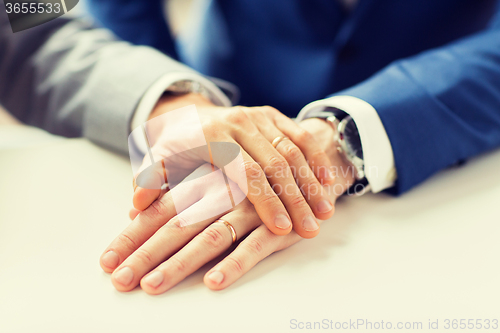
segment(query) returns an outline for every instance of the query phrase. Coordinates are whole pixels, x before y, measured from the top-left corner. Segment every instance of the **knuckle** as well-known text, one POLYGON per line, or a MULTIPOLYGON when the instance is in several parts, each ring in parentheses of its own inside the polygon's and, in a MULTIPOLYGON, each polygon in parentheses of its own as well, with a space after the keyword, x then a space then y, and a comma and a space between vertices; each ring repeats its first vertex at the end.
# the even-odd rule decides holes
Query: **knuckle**
POLYGON ((308 142, 312 140, 313 138, 312 134, 306 130, 301 128, 297 130, 296 139, 299 142, 308 142))
POLYGON ((248 117, 246 113, 244 108, 240 107, 236 107, 234 108, 233 108, 232 112, 228 113, 226 119, 231 123, 235 125, 246 125, 248 122, 248 117))
POLYGON ((324 195, 323 194, 322 187, 319 182, 315 179, 308 181, 300 187, 301 192, 303 197, 307 198, 307 200, 309 200, 315 197, 324 195))
POLYGON ((244 272, 244 266, 242 260, 236 257, 232 256, 226 258, 226 262, 231 269, 235 271, 239 274, 243 274, 244 272))
POLYGON ((243 162, 242 167, 243 170, 247 176, 247 178, 254 179, 260 179, 262 176, 262 171, 260 167, 256 162, 252 161, 247 161, 243 162))
POLYGON ((263 112, 269 115, 271 114, 275 114, 276 112, 280 112, 277 109, 271 106, 267 105, 263 106, 262 107, 263 112))
POLYGON ((220 120, 212 117, 208 119, 203 119, 202 126, 202 130, 205 135, 209 135, 210 137, 217 138, 221 137, 221 132, 222 125, 220 120))
POLYGON ((289 167, 288 163, 284 157, 282 156, 273 156, 269 159, 268 163, 269 167, 275 172, 282 171, 287 168, 289 167))
POLYGON ((311 179, 307 179, 303 185, 301 186, 304 190, 304 191, 308 193, 312 191, 313 190, 319 192, 320 187, 321 187, 319 183, 316 179, 317 178, 309 178, 311 179))
POLYGON ((167 222, 165 216, 169 216, 169 209, 176 209, 174 208, 168 208, 171 204, 173 207, 172 199, 171 195, 167 193, 160 198, 153 201, 149 207, 141 213, 142 218, 138 222, 145 225, 153 225, 159 227, 163 225, 167 222))
POLYGON ((246 112, 247 116, 252 119, 253 122, 256 123, 260 123, 264 121, 264 119, 268 118, 267 114, 262 110, 263 109, 252 107, 254 108, 248 108, 248 110, 246 112))
POLYGON ((132 237, 125 233, 120 233, 117 238, 118 242, 124 244, 126 248, 131 249, 129 250, 134 250, 138 248, 138 244, 137 243, 132 237))
POLYGON ((310 158, 313 160, 318 160, 325 159, 327 158, 326 153, 322 150, 316 150, 310 154, 310 158))
POLYGON ((166 212, 166 208, 164 204, 161 200, 156 200, 143 212, 146 213, 147 218, 148 217, 153 218, 157 218, 163 216, 166 212))
POLYGON ((265 205, 270 204, 268 205, 273 205, 277 204, 279 200, 275 193, 273 192, 271 193, 265 193, 261 195, 257 201, 257 204, 260 205, 265 205))
POLYGON ((147 264, 148 265, 152 265, 153 263, 153 257, 151 253, 149 251, 142 248, 140 248, 135 251, 134 256, 140 261, 147 264))
POLYGON ((256 238, 253 238, 249 240, 247 244, 247 247, 250 252, 258 255, 262 254, 263 250, 263 245, 262 241, 256 238))
POLYGON ((296 146, 293 144, 288 144, 284 149, 284 150, 283 154, 288 161, 293 162, 297 161, 302 159, 303 157, 302 151, 296 146))
POLYGON ((271 193, 267 193, 267 190, 266 192, 258 197, 256 204, 259 206, 266 206, 273 207, 275 208, 280 206, 281 201, 273 190, 271 193))
POLYGON ((162 226, 162 229, 166 232, 172 233, 171 232, 178 234, 179 237, 183 237, 188 231, 188 228, 184 226, 187 225, 187 220, 183 218, 184 217, 178 215, 170 220, 169 222, 162 226))
POLYGON ((178 257, 178 256, 174 256, 170 258, 170 262, 174 269, 178 271, 179 272, 185 272, 187 268, 187 264, 185 260, 178 257))
POLYGON ((211 227, 206 229, 205 229, 203 233, 200 236, 205 244, 206 244, 213 248, 220 248, 224 241, 224 237, 221 232, 217 228, 211 227))
POLYGON ((308 208, 308 205, 303 196, 301 195, 296 195, 291 198, 290 201, 291 206, 299 208, 303 208, 307 206, 308 208))
POLYGON ((212 118, 206 118, 208 119, 203 119, 202 125, 202 129, 205 131, 206 130, 210 131, 216 128, 217 128, 218 121, 216 119, 212 118))
POLYGON ((234 108, 239 108, 241 110, 248 116, 250 116, 255 115, 260 113, 260 110, 258 108, 254 107, 236 107, 234 108))

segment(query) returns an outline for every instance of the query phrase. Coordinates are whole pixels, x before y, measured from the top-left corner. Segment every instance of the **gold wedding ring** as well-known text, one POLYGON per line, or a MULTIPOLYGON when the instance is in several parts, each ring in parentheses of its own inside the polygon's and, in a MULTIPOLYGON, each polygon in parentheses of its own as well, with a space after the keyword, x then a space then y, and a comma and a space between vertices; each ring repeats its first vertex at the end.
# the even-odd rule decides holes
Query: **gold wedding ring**
POLYGON ((286 139, 287 139, 289 138, 285 136, 281 137, 283 136, 279 136, 275 138, 272 142, 272 146, 276 149, 276 148, 280 142, 286 139))
POLYGON ((224 220, 220 219, 219 219, 215 222, 221 222, 228 228, 231 233, 232 239, 232 244, 234 244, 236 242, 237 238, 236 232, 233 226, 228 222, 224 220))
POLYGON ((163 175, 164 179, 164 183, 168 184, 168 180, 167 177, 165 164, 163 159, 161 160, 163 175))

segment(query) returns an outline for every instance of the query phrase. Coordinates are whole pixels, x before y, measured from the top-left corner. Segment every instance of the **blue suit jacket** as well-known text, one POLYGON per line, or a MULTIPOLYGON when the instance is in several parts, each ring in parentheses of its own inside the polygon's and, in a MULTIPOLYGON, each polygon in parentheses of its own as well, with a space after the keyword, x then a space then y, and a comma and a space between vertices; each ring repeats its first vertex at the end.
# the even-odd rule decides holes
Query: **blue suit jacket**
POLYGON ((172 39, 165 24, 162 9, 162 0, 90 0, 90 9, 102 23, 122 38, 137 44, 151 45, 177 58, 205 74, 225 79, 238 85, 242 93, 242 105, 272 105, 292 117, 307 103, 334 94, 357 96, 373 105, 379 114, 392 144, 398 176, 395 192, 404 192, 439 170, 500 145, 500 0, 361 0, 354 12, 347 14, 335 0, 207 0, 203 18, 194 29, 195 33, 176 42, 172 39))

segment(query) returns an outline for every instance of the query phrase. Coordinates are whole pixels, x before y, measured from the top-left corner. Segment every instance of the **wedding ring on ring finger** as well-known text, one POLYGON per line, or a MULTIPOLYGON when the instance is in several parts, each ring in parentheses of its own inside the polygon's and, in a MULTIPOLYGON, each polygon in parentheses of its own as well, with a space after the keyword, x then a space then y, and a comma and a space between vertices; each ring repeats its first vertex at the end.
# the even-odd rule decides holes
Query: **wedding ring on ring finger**
POLYGON ((279 144, 280 143, 284 140, 289 138, 285 136, 279 136, 275 138, 272 142, 272 146, 276 149, 279 144))
POLYGON ((222 219, 218 219, 216 222, 220 222, 226 226, 226 227, 229 231, 231 233, 232 243, 233 244, 235 243, 237 239, 237 235, 235 230, 233 226, 228 222, 222 219))

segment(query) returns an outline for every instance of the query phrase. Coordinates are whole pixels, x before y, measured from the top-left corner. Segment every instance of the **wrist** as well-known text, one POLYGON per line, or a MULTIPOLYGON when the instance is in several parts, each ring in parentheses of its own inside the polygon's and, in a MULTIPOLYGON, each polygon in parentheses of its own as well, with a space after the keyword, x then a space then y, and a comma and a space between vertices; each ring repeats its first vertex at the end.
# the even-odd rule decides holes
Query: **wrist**
POLYGON ((333 171, 336 176, 336 180, 333 186, 342 188, 342 191, 334 190, 337 197, 355 183, 355 173, 352 165, 346 161, 337 148, 338 144, 336 140, 336 133, 330 124, 323 120, 318 118, 309 118, 299 123, 299 126, 311 133, 320 146, 325 152, 329 158, 332 165, 333 171))
POLYGON ((158 101, 150 115, 148 119, 151 119, 167 112, 186 106, 194 104, 198 107, 210 107, 217 106, 206 97, 201 94, 197 93, 187 93, 182 95, 168 94, 164 94, 158 101))
POLYGON ((311 133, 316 141, 331 160, 335 160, 338 154, 337 147, 337 143, 335 139, 336 134, 333 128, 325 121, 321 119, 317 118, 308 118, 299 123, 299 126, 311 133))

